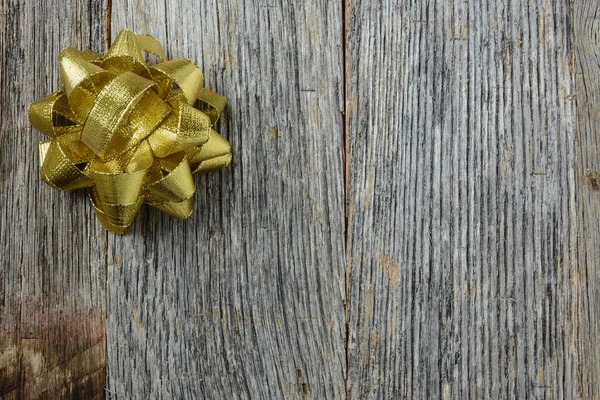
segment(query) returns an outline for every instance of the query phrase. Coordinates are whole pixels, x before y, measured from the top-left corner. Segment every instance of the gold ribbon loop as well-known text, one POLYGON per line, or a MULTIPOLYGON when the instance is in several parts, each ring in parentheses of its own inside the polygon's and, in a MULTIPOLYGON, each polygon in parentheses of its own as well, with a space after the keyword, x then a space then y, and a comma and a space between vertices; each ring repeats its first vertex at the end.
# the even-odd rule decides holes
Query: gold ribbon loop
POLYGON ((208 116, 202 112, 182 102, 175 102, 174 107, 174 111, 154 132, 149 138, 149 142, 155 154, 161 158, 187 149, 191 149, 201 145, 207 142, 211 128, 210 120, 208 116))
POLYGON ((55 141, 58 142, 62 150, 73 165, 74 164, 78 164, 87 163, 95 157, 95 153, 80 140, 81 130, 81 126, 69 126, 67 127, 59 127, 58 129, 69 131, 57 137, 55 141))
MULTIPOLYGON (((110 144, 113 136, 123 119, 127 114, 135 105, 144 93, 144 92, 152 87, 152 82, 131 72, 125 72, 117 77, 102 90, 97 97, 93 107, 87 119, 82 132, 81 140, 89 147, 103 160, 105 160, 104 156, 110 144)), ((115 147, 120 143, 113 143, 115 147)))
POLYGON ((120 234, 124 233, 127 228, 133 221, 143 203, 142 199, 135 203, 128 205, 120 206, 106 205, 101 208, 96 203, 94 190, 90 194, 90 200, 96 215, 101 224, 107 229, 114 233, 120 234))
POLYGON ((135 34, 130 29, 123 29, 118 35, 108 51, 106 57, 107 59, 121 57, 130 57, 139 63, 144 64, 144 61, 141 50, 138 44, 138 40, 135 34))
POLYGON ((41 166, 40 173, 42 179, 52 187, 65 191, 83 188, 93 185, 93 181, 87 176, 74 164, 68 158, 57 141, 40 142, 40 162, 41 166))
POLYGON ((131 224, 144 202, 142 198, 138 198, 135 202, 127 204, 103 204, 100 208, 99 204, 97 192, 92 191, 91 196, 92 203, 97 211, 96 213, 102 209, 103 217, 112 225, 125 227, 131 224))
POLYGON ((93 76, 99 73, 105 72, 105 70, 82 57, 82 52, 71 48, 67 48, 62 50, 59 57, 60 63, 60 72, 64 90, 68 97, 70 96, 74 89, 83 82, 90 79, 93 76))
POLYGON ((138 200, 147 171, 143 170, 129 173, 117 173, 115 174, 97 171, 90 169, 89 174, 94 183, 100 205, 124 205, 134 203, 138 200))
POLYGON ((155 202, 180 202, 191 197, 194 194, 195 188, 190 168, 187 160, 184 156, 179 165, 165 176, 165 177, 148 186, 148 190, 159 200, 155 202))
POLYGON ((45 182, 57 189, 68 190, 90 187, 90 200, 100 223, 114 233, 123 233, 133 221, 143 203, 147 204, 179 219, 187 218, 193 210, 192 198, 196 188, 191 174, 210 171, 226 166, 231 161, 230 144, 212 128, 225 107, 225 98, 203 87, 204 76, 194 62, 188 59, 166 60, 163 48, 156 39, 148 35, 135 35, 131 30, 124 30, 118 36, 106 56, 88 50, 64 49, 59 56, 61 77, 64 86, 62 90, 30 105, 29 114, 32 125, 53 140, 39 142, 40 174, 45 182), (144 63, 143 52, 154 54, 161 60, 150 68, 144 63), (206 107, 198 109, 195 104, 206 107))
POLYGON ((158 57, 161 62, 165 60, 166 56, 162 46, 158 40, 151 36, 146 34, 138 35, 137 34, 136 39, 137 43, 140 49, 143 51, 153 54, 158 57))
POLYGON ((193 202, 191 198, 178 202, 169 202, 154 204, 150 203, 151 206, 163 212, 176 218, 181 220, 185 219, 190 216, 193 211, 193 202))
POLYGON ((204 88, 202 88, 198 95, 198 101, 205 103, 209 107, 202 111, 209 116, 212 126, 216 123, 223 111, 226 105, 227 101, 225 97, 220 95, 217 93, 204 88))
POLYGON ((30 121, 33 127, 37 129, 44 134, 52 138, 56 137, 55 127, 53 121, 53 115, 55 106, 59 99, 65 94, 61 91, 48 96, 36 102, 30 104, 28 110, 30 121))
POLYGON ((208 172, 223 168, 229 164, 231 160, 230 146, 228 141, 226 140, 214 130, 210 130, 209 140, 200 149, 200 150, 190 162, 194 169, 194 174, 208 172))
POLYGON ((156 71, 160 72, 175 82, 182 91, 189 105, 193 105, 197 98, 204 83, 204 76, 194 62, 188 59, 177 59, 159 63, 150 68, 151 71, 156 71))

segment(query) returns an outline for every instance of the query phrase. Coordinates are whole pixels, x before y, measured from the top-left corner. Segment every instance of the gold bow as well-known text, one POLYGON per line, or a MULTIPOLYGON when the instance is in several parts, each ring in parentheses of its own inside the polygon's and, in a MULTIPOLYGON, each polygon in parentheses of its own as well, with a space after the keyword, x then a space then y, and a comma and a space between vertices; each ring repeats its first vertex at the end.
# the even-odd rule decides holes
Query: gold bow
POLYGON ((29 117, 33 126, 52 139, 40 142, 40 175, 45 182, 56 189, 69 190, 89 187, 92 205, 101 224, 113 233, 122 233, 132 223, 142 204, 146 203, 179 219, 186 219, 193 210, 192 197, 195 190, 192 174, 224 168, 231 161, 230 144, 212 128, 227 103, 223 96, 203 88, 204 78, 199 68, 189 59, 166 60, 162 45, 150 35, 136 35, 129 29, 120 32, 106 56, 89 50, 83 51, 67 48, 60 52, 60 70, 63 89, 29 106, 29 117), (153 53, 161 60, 158 64, 147 66, 141 52, 153 53))

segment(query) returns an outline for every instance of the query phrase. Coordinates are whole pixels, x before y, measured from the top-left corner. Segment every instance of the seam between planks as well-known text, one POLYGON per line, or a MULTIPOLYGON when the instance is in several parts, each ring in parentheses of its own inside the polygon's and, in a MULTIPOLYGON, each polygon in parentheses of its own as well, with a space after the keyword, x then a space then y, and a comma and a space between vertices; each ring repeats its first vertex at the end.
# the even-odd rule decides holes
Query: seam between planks
POLYGON ((342 61, 342 91, 343 95, 342 124, 342 133, 344 173, 344 251, 346 258, 346 266, 344 288, 345 296, 343 304, 344 308, 345 335, 344 340, 345 358, 344 391, 345 389, 346 400, 349 400, 350 396, 348 384, 349 380, 349 351, 350 335, 348 309, 350 269, 350 262, 348 256, 348 234, 349 230, 348 221, 349 214, 348 205, 348 194, 350 171, 349 146, 348 135, 348 111, 347 84, 347 68, 346 64, 347 56, 348 35, 347 28, 347 7, 346 0, 341 0, 342 27, 341 32, 342 49, 341 53, 342 61))
POLYGON ((111 22, 112 24, 112 0, 105 0, 107 1, 106 5, 104 22, 105 28, 105 46, 104 46, 107 50, 110 48, 112 39, 111 22))
MULTIPOLYGON (((104 261, 105 271, 105 281, 104 294, 106 299, 105 320, 104 324, 105 328, 105 341, 104 345, 105 359, 105 385, 104 389, 105 393, 109 393, 109 397, 113 396, 108 390, 108 367, 109 363, 108 356, 108 341, 106 338, 106 331, 109 314, 108 293, 108 282, 109 278, 108 269, 108 263, 109 235, 108 231, 105 231, 104 261)), ((112 19, 112 0, 107 0, 104 18, 105 37, 104 40, 104 47, 107 52, 111 45, 112 35, 111 29, 112 19)))

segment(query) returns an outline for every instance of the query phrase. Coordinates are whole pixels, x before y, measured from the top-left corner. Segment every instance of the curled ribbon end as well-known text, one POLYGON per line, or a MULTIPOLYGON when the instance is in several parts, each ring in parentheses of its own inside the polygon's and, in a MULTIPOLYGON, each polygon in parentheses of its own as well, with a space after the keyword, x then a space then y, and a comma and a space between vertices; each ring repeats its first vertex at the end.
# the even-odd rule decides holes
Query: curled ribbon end
POLYGON ((167 60, 163 48, 155 38, 145 34, 136 36, 130 29, 124 29, 119 34, 106 55, 69 48, 60 51, 59 60, 63 89, 29 105, 28 112, 31 125, 52 139, 39 143, 40 177, 52 187, 62 190, 89 189, 91 203, 99 221, 107 230, 117 234, 123 234, 132 223, 144 202, 178 219, 185 219, 192 213, 195 188, 192 175, 217 170, 229 164, 232 158, 229 143, 212 128, 224 109, 226 102, 224 97, 203 87, 205 77, 193 61, 186 59, 167 60), (161 62, 150 67, 145 64, 143 52, 155 54, 161 62))

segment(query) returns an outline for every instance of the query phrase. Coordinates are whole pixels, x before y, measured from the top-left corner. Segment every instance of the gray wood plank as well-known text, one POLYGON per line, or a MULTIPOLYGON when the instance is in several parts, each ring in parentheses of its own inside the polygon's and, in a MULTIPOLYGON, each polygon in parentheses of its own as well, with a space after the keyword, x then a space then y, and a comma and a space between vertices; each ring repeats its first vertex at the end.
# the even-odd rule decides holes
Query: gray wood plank
POLYGON ((581 280, 583 299, 579 312, 581 316, 580 336, 583 336, 581 353, 583 368, 581 378, 584 393, 590 398, 600 398, 600 343, 597 339, 600 335, 600 176, 600 154, 599 150, 600 114, 600 6, 596 1, 578 0, 573 2, 573 19, 576 56, 574 60, 576 71, 577 137, 577 148, 578 153, 576 175, 578 182, 578 200, 577 204, 579 233, 578 237, 579 273, 575 277, 581 280))
POLYGON ((198 178, 194 214, 183 223, 149 208, 144 208, 127 236, 108 236, 108 385, 112 398, 344 398, 344 258, 342 70, 342 22, 340 5, 320 0, 301 2, 265 1, 160 1, 112 0, 112 36, 125 27, 155 36, 163 43, 170 58, 187 57, 197 61, 206 75, 206 86, 224 94, 230 102, 218 129, 231 143, 235 161, 225 170, 198 178))
POLYGON ((38 142, 44 136, 30 127, 27 112, 28 104, 60 89, 58 58, 61 49, 68 46, 101 50, 103 45, 105 0, 73 3, 69 8, 59 1, 43 0, 26 2, 7 0, 0 4, 0 303, 0 399, 71 398, 104 398, 105 370, 105 254, 106 236, 104 230, 96 221, 85 191, 64 193, 52 189, 39 179, 38 142))
MULTIPOLYGON (((580 121, 580 143, 576 131, 575 79, 573 26, 586 31, 585 21, 595 29, 585 33, 589 47, 582 82, 590 78, 597 82, 598 59, 591 49, 597 23, 590 1, 574 1, 578 20, 569 2, 500 0, 374 2, 357 0, 347 3, 347 122, 349 162, 348 231, 349 308, 349 398, 598 398, 598 196, 583 189, 582 166, 598 172, 598 166, 584 157, 583 165, 578 152, 597 160, 597 125, 580 121)), ((592 86, 589 115, 597 115, 597 86, 592 86)))

